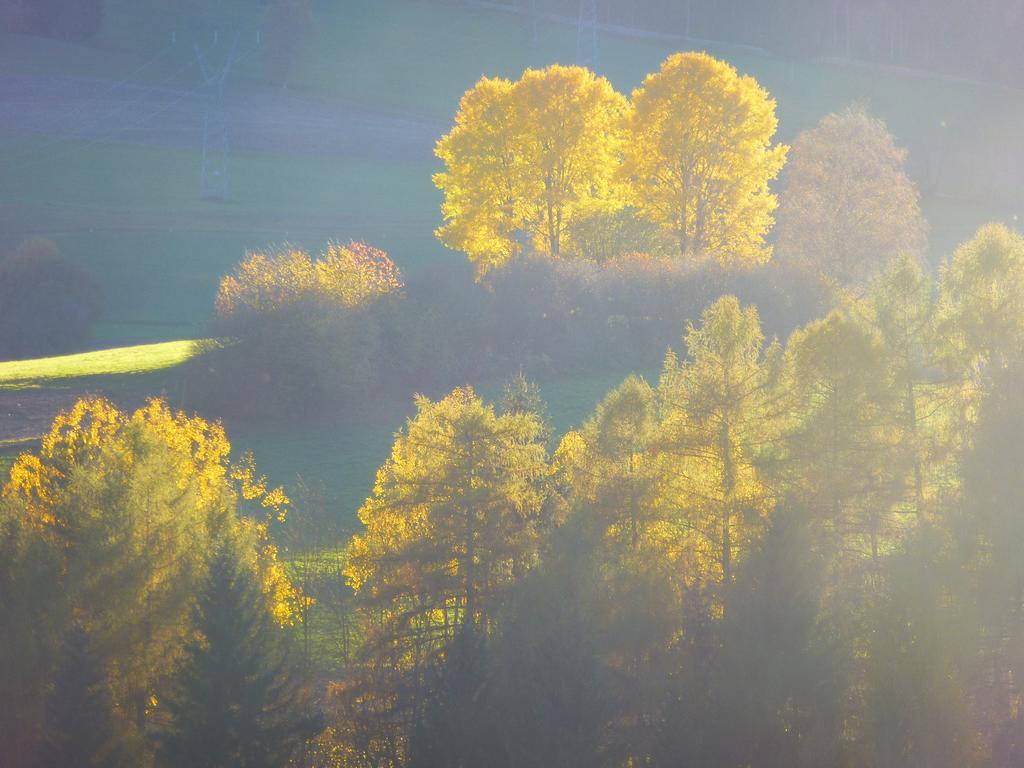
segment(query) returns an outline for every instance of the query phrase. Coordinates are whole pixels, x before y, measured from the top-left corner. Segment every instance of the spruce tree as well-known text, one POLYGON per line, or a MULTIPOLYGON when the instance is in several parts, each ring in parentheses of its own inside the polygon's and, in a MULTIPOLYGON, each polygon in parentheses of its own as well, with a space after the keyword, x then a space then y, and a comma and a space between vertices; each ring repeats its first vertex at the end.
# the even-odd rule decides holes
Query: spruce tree
POLYGON ((197 602, 194 619, 200 637, 186 645, 184 661, 175 681, 163 702, 170 722, 159 738, 158 753, 161 764, 170 768, 280 768, 317 729, 318 719, 312 713, 303 686, 286 658, 280 629, 275 625, 265 597, 260 590, 254 574, 241 560, 231 545, 221 547, 212 561, 207 585, 197 602))
POLYGON ((37 760, 37 768, 65 768, 70 765, 90 768, 113 768, 128 764, 118 737, 113 706, 103 661, 95 649, 87 632, 79 626, 74 626, 69 632, 63 644, 62 654, 46 706, 43 740, 37 760))

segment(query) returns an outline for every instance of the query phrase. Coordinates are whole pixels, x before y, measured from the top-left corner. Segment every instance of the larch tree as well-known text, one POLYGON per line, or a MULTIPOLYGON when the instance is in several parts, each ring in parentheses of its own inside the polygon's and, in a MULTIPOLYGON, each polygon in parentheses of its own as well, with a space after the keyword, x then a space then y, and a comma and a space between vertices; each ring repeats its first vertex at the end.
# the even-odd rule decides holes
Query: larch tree
POLYGON ((949 390, 950 448, 956 449, 968 448, 981 403, 990 389, 995 376, 1024 355, 1024 237, 1002 224, 990 223, 980 228, 972 239, 960 245, 940 269, 939 293, 936 311, 937 356, 946 374, 949 390))
POLYGON ((553 431, 550 421, 547 404, 543 398, 539 386, 521 371, 504 383, 502 397, 498 405, 500 415, 513 414, 533 414, 539 418, 543 426, 542 437, 545 443, 550 441, 553 431))
POLYGON ((21 506, 0 498, 0 614, 5 618, 0 623, 0 686, 8 700, 18 705, 0 707, 0 738, 7 764, 12 768, 26 768, 31 765, 44 733, 44 713, 48 689, 52 681, 54 664, 67 633, 69 608, 63 587, 53 576, 61 567, 61 554, 56 546, 35 534, 26 521, 21 506))
POLYGON ((607 395, 581 429, 567 433, 563 438, 555 455, 556 472, 568 489, 571 500, 577 507, 599 519, 609 538, 623 543, 627 552, 649 551, 654 527, 659 517, 656 467, 651 449, 658 423, 655 393, 647 382, 636 376, 631 376, 607 395))
POLYGON ((780 355, 778 344, 766 346, 756 306, 742 307, 736 297, 725 296, 703 311, 700 327, 689 326, 685 339, 689 359, 679 362, 671 352, 666 358, 658 391, 664 415, 659 443, 669 459, 666 470, 687 539, 696 539, 690 548, 704 556, 697 567, 713 582, 732 583, 735 563, 759 537, 772 506, 772 493, 757 465, 758 458, 770 454, 778 442, 778 403, 774 387, 780 355))
POLYGON ((1024 666, 1024 610, 1021 599, 1024 588, 1024 561, 1020 554, 1024 541, 1024 518, 1021 514, 1021 499, 1024 494, 1024 476, 1019 469, 1024 458, 1020 436, 1024 426, 1024 402, 1019 384, 1024 366, 1019 360, 995 370, 962 461, 962 494, 947 510, 946 523, 953 536, 958 578, 951 589, 963 593, 965 611, 959 622, 970 639, 971 662, 976 665, 970 695, 974 702, 974 723, 984 723, 983 730, 994 735, 993 744, 997 765, 1016 765, 1024 754, 1024 721, 1020 709, 1024 694, 1019 672, 1024 666))
POLYGON ((606 727, 604 739, 622 762, 640 761, 648 757, 667 669, 652 661, 663 661, 675 624, 673 617, 679 605, 677 554, 680 548, 664 502, 665 465, 657 448, 659 416, 656 393, 644 379, 633 375, 607 394, 581 429, 567 433, 555 454, 555 474, 567 496, 571 511, 553 546, 552 559, 569 554, 577 564, 593 568, 588 588, 597 590, 602 597, 589 613, 595 651, 624 694, 619 721, 606 727), (569 541, 573 541, 570 551, 557 551, 569 541))
POLYGON ((893 514, 903 496, 903 479, 897 471, 895 458, 899 433, 894 427, 893 412, 901 401, 891 383, 892 377, 879 333, 847 312, 837 310, 793 333, 786 347, 785 386, 792 399, 793 421, 787 431, 787 457, 792 482, 800 499, 846 552, 855 556, 866 554, 877 563, 883 542, 899 533, 901 520, 893 514))
POLYGON ((547 466, 541 419, 534 413, 497 414, 468 387, 457 389, 437 403, 418 395, 415 414, 396 438, 390 458, 379 470, 373 495, 367 499, 358 514, 365 530, 350 541, 346 573, 364 609, 382 618, 383 645, 396 644, 401 664, 416 665, 427 662, 467 624, 486 632, 496 597, 532 565, 536 553, 547 466))
POLYGON ((627 102, 605 79, 582 67, 553 65, 542 70, 527 69, 519 81, 485 78, 464 95, 452 130, 438 142, 436 153, 446 166, 433 180, 445 195, 441 210, 446 221, 436 234, 444 245, 465 252, 481 276, 521 252, 525 238, 536 251, 554 256, 573 251, 567 235, 575 218, 621 207, 621 193, 614 176, 621 142, 621 121, 627 102))
POLYGON ((843 285, 862 284, 901 252, 919 258, 925 252, 927 227, 919 207, 917 188, 904 170, 906 151, 897 147, 885 124, 858 105, 824 117, 818 125, 797 136, 784 174, 785 182, 779 210, 776 249, 779 257, 801 265, 843 285))
POLYGON ((943 422, 954 390, 936 376, 935 304, 932 281, 913 256, 904 253, 878 275, 870 286, 869 297, 872 324, 877 329, 883 344, 895 394, 893 428, 899 431, 899 461, 910 479, 908 483, 914 511, 921 515, 934 493, 934 464, 948 449, 943 422))
POLYGON ((784 165, 787 146, 771 143, 777 127, 775 102, 751 76, 740 76, 732 66, 705 53, 687 52, 672 55, 632 93, 621 172, 631 189, 630 200, 642 216, 656 223, 677 238, 681 255, 708 256, 724 264, 757 264, 769 260, 772 248, 764 242, 778 201, 768 186, 784 165))
POLYGON ((989 224, 980 228, 973 238, 956 249, 952 257, 941 269, 938 328, 947 362, 968 378, 983 379, 987 370, 1003 368, 1024 352, 1024 236, 1000 224, 989 224))

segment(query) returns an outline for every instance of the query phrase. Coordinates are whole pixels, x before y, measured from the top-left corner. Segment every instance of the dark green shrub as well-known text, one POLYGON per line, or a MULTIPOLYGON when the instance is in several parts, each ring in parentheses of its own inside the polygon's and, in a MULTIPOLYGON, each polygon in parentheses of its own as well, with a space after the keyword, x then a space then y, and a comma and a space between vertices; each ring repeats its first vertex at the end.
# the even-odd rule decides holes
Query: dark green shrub
POLYGON ((89 339, 92 325, 101 314, 101 292, 92 277, 83 270, 67 262, 52 242, 35 238, 24 243, 0 263, 0 359, 14 359, 46 356, 74 351, 89 339))

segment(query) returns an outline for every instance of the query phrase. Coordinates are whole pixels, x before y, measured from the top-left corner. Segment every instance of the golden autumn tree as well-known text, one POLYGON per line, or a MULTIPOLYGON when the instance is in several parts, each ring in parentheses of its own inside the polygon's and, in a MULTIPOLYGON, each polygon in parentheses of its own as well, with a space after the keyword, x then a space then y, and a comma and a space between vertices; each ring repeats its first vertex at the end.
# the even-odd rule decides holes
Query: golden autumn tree
POLYGON ((899 462, 900 421, 898 416, 905 393, 894 386, 891 367, 879 332, 847 311, 837 310, 793 333, 786 348, 784 389, 791 398, 792 418, 786 436, 789 477, 798 495, 848 555, 869 557, 877 563, 884 544, 899 536, 910 521, 903 513, 907 478, 899 462))
POLYGON ((673 503, 684 521, 685 538, 694 540, 687 548, 698 554, 698 568, 711 582, 732 582, 735 561, 747 552, 760 535, 773 504, 774 490, 767 484, 757 464, 759 458, 772 452, 778 438, 779 406, 775 392, 775 380, 780 353, 777 343, 766 346, 756 306, 742 307, 736 297, 725 296, 703 311, 700 327, 689 326, 685 339, 689 358, 681 362, 671 352, 667 355, 659 388, 663 411, 663 423, 659 440, 669 460, 664 466, 673 503))
POLYGON ((452 130, 437 143, 436 154, 445 164, 445 170, 435 175, 434 182, 445 195, 441 210, 446 222, 436 232, 444 245, 465 252, 481 275, 513 258, 522 248, 520 237, 527 238, 537 251, 554 256, 573 251, 566 238, 575 218, 622 207, 614 177, 620 145, 621 119, 627 104, 607 80, 582 67, 553 65, 542 70, 527 69, 519 81, 485 78, 464 95, 452 130))
POLYGON ((525 171, 525 195, 528 207, 527 222, 536 250, 556 257, 572 246, 564 241, 575 216, 601 210, 613 210, 622 205, 614 179, 621 144, 621 121, 627 106, 626 99, 615 91, 608 80, 583 67, 554 65, 541 70, 528 69, 516 86, 517 115, 528 129, 523 134, 521 156, 525 171))
POLYGON ((204 576, 212 545, 223 539, 238 540, 248 554, 247 566, 259 577, 268 609, 281 624, 289 622, 298 595, 289 583, 267 532, 270 520, 283 515, 287 499, 281 489, 270 489, 248 461, 236 466, 229 459, 230 445, 220 425, 170 410, 163 401, 153 400, 130 415, 103 398, 84 398, 56 418, 38 453, 24 453, 14 464, 2 493, 4 514, 16 516, 26 532, 52 552, 57 565, 50 577, 59 583, 75 620, 90 633, 105 657, 111 660, 113 688, 120 710, 141 728, 152 706, 150 698, 190 634, 190 611, 197 584, 204 576), (238 511, 248 501, 261 512, 241 518, 238 511))
POLYGON ((858 105, 824 117, 817 126, 801 133, 795 140, 787 167, 779 214, 777 250, 779 257, 817 271, 842 285, 862 283, 894 257, 902 253, 917 257, 924 256, 927 227, 919 207, 917 189, 905 171, 906 150, 897 147, 885 124, 858 105))
POLYGON ((520 246, 514 238, 524 219, 522 189, 519 133, 522 129, 516 114, 513 83, 505 79, 485 77, 463 95, 452 130, 438 142, 435 152, 447 168, 434 176, 434 183, 445 193, 441 211, 446 223, 435 234, 449 248, 464 251, 476 267, 479 275, 507 261, 519 252, 520 246))
POLYGON ((622 172, 631 189, 630 201, 641 214, 678 239, 680 254, 711 257, 725 264, 757 264, 769 260, 772 250, 763 240, 772 225, 777 199, 768 186, 784 165, 787 147, 771 143, 777 127, 775 103, 753 78, 739 75, 732 66, 705 53, 687 52, 672 55, 633 92, 628 116, 622 172))
POLYGON ((363 643, 345 679, 331 688, 337 708, 336 724, 366 761, 384 765, 400 764, 414 711, 428 691, 423 690, 428 672, 443 660, 447 648, 456 637, 490 631, 500 597, 534 564, 537 555, 547 477, 544 423, 536 413, 519 411, 499 414, 466 386, 435 402, 421 395, 416 398, 416 413, 396 437, 389 460, 379 469, 374 491, 358 512, 364 530, 349 541, 345 574, 356 595, 356 607, 363 643))
POLYGON ((982 226, 970 240, 960 245, 940 269, 939 289, 935 322, 935 354, 946 375, 951 447, 964 448, 969 446, 978 411, 995 378, 1018 361, 1024 353, 1024 236, 1002 224, 992 223, 982 226))
POLYGON ((962 372, 965 377, 980 381, 988 368, 1003 369, 1024 351, 1024 236, 1003 225, 993 223, 981 227, 972 239, 958 247, 951 258, 941 269, 938 327, 945 358, 952 367, 962 372))
POLYGON ((365 530, 350 541, 346 574, 364 608, 383 616, 385 634, 398 643, 407 663, 419 663, 440 649, 463 625, 486 629, 495 597, 530 566, 535 556, 546 472, 543 422, 535 413, 515 412, 499 415, 468 387, 457 389, 437 403, 418 395, 415 414, 396 438, 390 458, 379 470, 375 490, 358 513, 365 530))
POLYGON ((658 493, 659 469, 653 449, 658 423, 657 405, 654 391, 641 377, 630 376, 620 386, 608 393, 591 418, 578 430, 566 433, 555 454, 555 473, 568 490, 571 501, 599 520, 609 539, 623 544, 626 551, 650 553, 650 544, 656 539, 661 507, 658 493))
POLYGON ((921 515, 933 501, 943 477, 947 483, 955 474, 941 464, 952 454, 949 424, 958 396, 959 382, 937 376, 936 302, 933 293, 933 282, 915 257, 904 253, 878 274, 869 287, 870 322, 880 335, 894 393, 892 427, 899 432, 898 471, 904 471, 911 479, 908 485, 914 511, 921 515))

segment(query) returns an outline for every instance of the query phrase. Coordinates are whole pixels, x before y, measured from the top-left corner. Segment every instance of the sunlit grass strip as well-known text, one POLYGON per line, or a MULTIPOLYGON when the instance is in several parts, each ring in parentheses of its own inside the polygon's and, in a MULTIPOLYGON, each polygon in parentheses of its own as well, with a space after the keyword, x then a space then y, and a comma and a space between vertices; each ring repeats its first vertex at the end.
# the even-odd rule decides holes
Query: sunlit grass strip
POLYGON ((95 376, 143 374, 180 365, 198 353, 209 340, 181 340, 169 342, 129 346, 53 357, 0 363, 0 387, 13 388, 68 379, 95 376))

